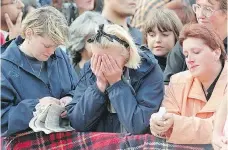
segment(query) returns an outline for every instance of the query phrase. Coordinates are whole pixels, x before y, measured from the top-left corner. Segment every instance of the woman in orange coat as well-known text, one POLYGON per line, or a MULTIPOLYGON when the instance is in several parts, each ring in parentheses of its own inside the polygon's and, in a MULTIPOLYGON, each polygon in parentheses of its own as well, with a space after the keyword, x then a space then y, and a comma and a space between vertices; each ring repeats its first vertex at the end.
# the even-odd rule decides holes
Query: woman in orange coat
POLYGON ((192 24, 185 26, 180 34, 180 42, 183 47, 183 53, 185 57, 185 60, 189 70, 173 75, 166 92, 162 105, 166 108, 166 112, 163 116, 159 117, 153 114, 150 121, 150 127, 152 134, 166 138, 168 142, 178 144, 210 144, 212 139, 212 134, 214 115, 222 100, 226 97, 227 77, 227 68, 226 55, 222 41, 213 30, 205 26, 198 24, 192 24))

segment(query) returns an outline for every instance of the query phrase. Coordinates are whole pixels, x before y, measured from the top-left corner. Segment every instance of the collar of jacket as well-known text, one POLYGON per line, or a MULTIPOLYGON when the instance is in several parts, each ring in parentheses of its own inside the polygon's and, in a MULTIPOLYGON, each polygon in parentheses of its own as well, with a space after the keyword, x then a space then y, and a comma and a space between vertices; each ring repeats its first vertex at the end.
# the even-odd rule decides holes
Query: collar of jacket
MULTIPOLYGON (((22 56, 20 50, 18 46, 23 43, 24 39, 20 36, 19 36, 14 40, 12 40, 5 50, 4 51, 1 56, 1 59, 4 59, 9 61, 13 63, 22 67, 23 65, 23 58, 20 56, 22 56)), ((51 55, 49 59, 56 59, 56 57, 63 58, 62 54, 61 53, 61 52, 56 50, 54 54, 52 56, 51 55)), ((58 47, 57 49, 59 49, 58 47)))
POLYGON ((228 65, 226 60, 224 67, 218 80, 213 91, 211 96, 209 100, 207 101, 202 88, 201 82, 196 78, 194 78, 190 77, 189 83, 187 87, 187 88, 191 88, 189 92, 188 97, 191 98, 198 99, 206 103, 207 103, 202 109, 200 112, 214 112, 219 105, 222 100, 221 98, 226 98, 227 74, 227 70, 228 65))
MULTIPOLYGON (((129 69, 129 73, 131 80, 131 84, 133 85, 138 82, 146 75, 156 66, 154 65, 158 65, 157 61, 154 56, 149 49, 143 46, 139 47, 138 46, 140 57, 141 55, 141 61, 140 68, 136 69, 129 69)), ((88 75, 94 82, 96 79, 96 78, 92 71, 90 67, 90 61, 88 61, 85 65, 85 74, 89 73, 88 74, 88 75)))

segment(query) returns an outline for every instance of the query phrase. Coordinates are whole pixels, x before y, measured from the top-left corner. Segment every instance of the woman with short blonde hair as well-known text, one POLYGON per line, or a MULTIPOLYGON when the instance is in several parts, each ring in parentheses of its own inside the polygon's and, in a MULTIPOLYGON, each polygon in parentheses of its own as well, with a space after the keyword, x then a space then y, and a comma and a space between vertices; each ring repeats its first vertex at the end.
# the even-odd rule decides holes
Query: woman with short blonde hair
POLYGON ((29 125, 30 120, 34 117, 33 112, 38 104, 45 106, 55 104, 64 106, 71 101, 76 81, 76 75, 66 54, 59 48, 56 48, 61 44, 66 44, 68 41, 68 35, 69 35, 67 23, 63 15, 59 11, 52 7, 51 6, 39 8, 28 14, 22 23, 22 28, 23 38, 20 36, 11 42, 2 54, 1 59, 2 66, 1 69, 1 121, 1 130, 2 136, 10 136, 16 133, 26 130, 30 130, 29 125))
POLYGON ((148 132, 150 113, 153 113, 157 111, 160 105, 163 95, 163 82, 162 73, 152 54, 146 49, 137 50, 137 48, 132 38, 126 30, 120 26, 116 25, 101 25, 95 36, 94 36, 88 40, 93 55, 90 62, 87 63, 83 69, 82 73, 82 77, 79 81, 75 93, 74 98, 67 108, 68 110, 68 115, 72 125, 77 131, 90 131, 131 133, 135 134, 139 134, 148 132))
POLYGON ((32 32, 37 35, 42 36, 46 35, 47 36, 56 44, 67 44, 68 40, 69 32, 69 28, 66 21, 65 17, 63 16, 61 12, 60 12, 56 9, 53 7, 49 6, 47 7, 43 7, 36 10, 30 14, 28 14, 24 21, 23 19, 22 26, 22 37, 25 38, 26 38, 27 35, 26 34, 27 30, 32 29, 32 32))

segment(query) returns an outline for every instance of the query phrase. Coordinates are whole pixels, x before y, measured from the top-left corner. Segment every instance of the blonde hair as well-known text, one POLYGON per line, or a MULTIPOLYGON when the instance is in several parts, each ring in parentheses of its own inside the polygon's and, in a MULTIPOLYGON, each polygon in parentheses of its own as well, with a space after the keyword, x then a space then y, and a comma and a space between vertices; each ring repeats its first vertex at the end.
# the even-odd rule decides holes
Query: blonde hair
POLYGON ((22 25, 22 37, 26 38, 26 37, 25 33, 27 29, 32 29, 33 33, 37 34, 35 35, 43 36, 47 35, 52 41, 58 45, 64 44, 63 45, 68 43, 69 31, 69 29, 65 17, 62 15, 63 14, 53 7, 49 6, 45 6, 47 7, 42 7, 35 10, 27 15, 25 19, 23 20, 22 25))
POLYGON ((181 21, 177 15, 173 10, 165 9, 152 9, 149 14, 143 29, 144 33, 144 39, 145 43, 147 43, 146 38, 147 33, 152 32, 155 27, 159 28, 157 29, 162 32, 171 31, 173 32, 175 37, 175 41, 177 41, 179 37, 179 33, 181 30, 183 26, 182 22, 181 21))
POLYGON ((122 44, 115 40, 111 41, 106 37, 102 35, 99 42, 95 41, 95 44, 99 47, 103 49, 105 49, 111 47, 119 47, 123 49, 123 53, 120 54, 124 56, 125 56, 127 60, 126 64, 125 65, 126 67, 135 69, 139 68, 141 60, 140 56, 138 52, 137 47, 135 44, 133 39, 125 29, 118 25, 114 24, 106 24, 108 25, 104 25, 104 27, 103 31, 108 34, 113 35, 124 41, 129 45, 127 49, 123 44, 122 44))

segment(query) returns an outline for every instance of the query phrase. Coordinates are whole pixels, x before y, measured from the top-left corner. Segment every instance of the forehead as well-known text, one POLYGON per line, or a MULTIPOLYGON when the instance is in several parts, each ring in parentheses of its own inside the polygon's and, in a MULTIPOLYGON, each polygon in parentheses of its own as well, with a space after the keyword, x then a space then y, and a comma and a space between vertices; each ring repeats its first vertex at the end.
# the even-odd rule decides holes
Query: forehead
POLYGON ((151 29, 152 30, 148 32, 172 32, 172 30, 164 27, 164 28, 156 26, 155 27, 151 29))
POLYGON ((4 3, 2 4, 7 3, 13 1, 11 0, 1 0, 1 3, 4 3))
POLYGON ((46 36, 36 36, 40 43, 41 42, 42 44, 49 45, 57 45, 53 42, 55 41, 52 41, 52 39, 45 35, 46 36))
POLYGON ((91 44, 91 47, 92 53, 97 54, 105 54, 115 56, 121 55, 121 52, 125 49, 119 46, 111 46, 107 48, 103 48, 94 44, 91 44))
POLYGON ((196 0, 196 3, 202 5, 211 6, 215 6, 213 7, 218 6, 219 6, 219 1, 213 0, 196 0))
POLYGON ((183 41, 183 47, 184 51, 187 50, 189 50, 193 48, 203 48, 201 47, 206 45, 204 41, 205 40, 203 40, 199 38, 194 38, 191 37, 187 38, 187 39, 183 41))

